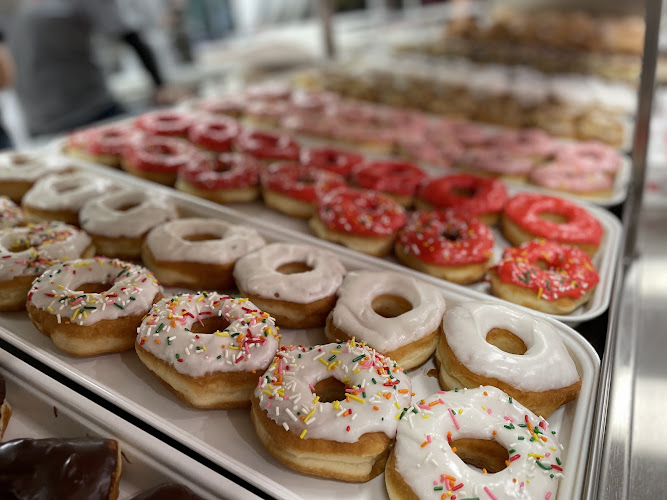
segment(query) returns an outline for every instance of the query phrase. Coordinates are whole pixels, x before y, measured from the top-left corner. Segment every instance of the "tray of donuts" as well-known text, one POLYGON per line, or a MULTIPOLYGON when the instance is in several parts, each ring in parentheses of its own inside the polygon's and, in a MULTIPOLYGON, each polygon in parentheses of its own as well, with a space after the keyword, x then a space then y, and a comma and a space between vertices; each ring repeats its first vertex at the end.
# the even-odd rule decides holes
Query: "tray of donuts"
POLYGON ((258 498, 232 481, 213 472, 206 467, 58 382, 6 351, 0 349, 0 386, 1 406, 0 453, 1 497, 6 498, 69 498, 139 500, 174 498, 189 500, 218 498, 223 490, 226 498, 258 498))
MULTIPOLYGON (((536 498, 576 498, 582 488, 599 361, 592 347, 574 331, 558 321, 496 302, 480 301, 472 291, 439 289, 406 272, 394 272, 381 261, 352 252, 329 252, 301 235, 275 228, 234 211, 136 180, 137 189, 86 194, 104 207, 124 217, 123 226, 155 225, 141 243, 142 261, 156 273, 130 262, 84 257, 92 241, 75 239, 61 226, 48 228, 41 245, 34 226, 17 238, 4 237, 4 247, 29 254, 12 255, 3 268, 16 271, 22 263, 32 281, 22 291, 26 310, 0 313, 1 338, 275 498, 313 497, 402 498, 410 494, 425 498, 501 498, 519 495, 536 498), (44 255, 44 247, 69 247, 65 256, 44 255), (185 218, 173 219, 172 203, 185 218)), ((107 238, 91 229, 94 242, 108 254, 127 256, 127 237, 117 237, 120 246, 105 246, 107 238)), ((87 174, 88 187, 103 176, 93 168, 87 174)), ((129 178, 120 173, 106 177, 121 183, 129 178)), ((81 223, 92 216, 86 208, 81 223)), ((100 226, 119 228, 109 221, 100 226)))

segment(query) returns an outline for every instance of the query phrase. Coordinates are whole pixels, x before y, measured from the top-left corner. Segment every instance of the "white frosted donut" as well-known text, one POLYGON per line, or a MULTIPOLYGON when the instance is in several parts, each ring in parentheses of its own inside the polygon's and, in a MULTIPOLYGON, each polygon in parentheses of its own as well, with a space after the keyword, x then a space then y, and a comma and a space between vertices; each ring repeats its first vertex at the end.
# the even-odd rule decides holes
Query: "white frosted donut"
POLYGON ((90 259, 79 259, 58 264, 48 269, 34 281, 28 296, 27 309, 32 321, 41 332, 51 337, 57 347, 73 355, 88 355, 127 350, 133 346, 137 328, 155 300, 161 296, 161 288, 152 274, 145 268, 115 259, 98 257, 90 259))
POLYGON ((395 363, 363 343, 349 341, 312 347, 294 346, 282 347, 271 365, 261 378, 252 398, 252 419, 259 437, 270 452, 286 465, 302 472, 350 481, 367 481, 383 471, 388 449, 394 438, 399 416, 411 402, 411 381, 395 363), (340 384, 339 395, 334 388, 318 385, 331 381, 335 379, 340 384))
POLYGON ((408 276, 397 273, 373 271, 349 272, 338 291, 338 301, 328 318, 325 333, 329 340, 355 338, 367 343, 374 348, 395 360, 404 369, 414 368, 427 360, 436 348, 445 309, 445 301, 441 293, 435 287, 408 276))
POLYGON ((557 408, 577 396, 581 383, 576 367, 556 329, 547 321, 515 308, 500 304, 473 301, 461 304, 448 311, 443 320, 443 335, 435 355, 440 367, 440 381, 442 386, 449 389, 482 385, 496 385, 518 399, 538 415, 548 416, 557 408), (503 337, 511 336, 513 342, 523 342, 515 353, 508 352, 495 345, 502 345, 491 339, 497 334, 503 337))
POLYGON ((0 153, 0 195, 4 195, 9 197, 16 202, 20 202, 23 196, 32 186, 35 182, 44 176, 55 171, 63 169, 66 165, 65 160, 60 158, 14 151, 0 153))
POLYGON ((200 218, 186 218, 171 221, 157 226, 149 232, 143 246, 142 257, 145 264, 155 272, 161 282, 166 285, 189 287, 195 289, 223 289, 233 286, 232 272, 235 262, 241 257, 264 246, 265 241, 254 229, 239 225, 233 225, 218 219, 200 218))
POLYGON ((135 348, 142 362, 180 398, 193 406, 204 408, 231 408, 248 405, 253 388, 257 385, 258 376, 269 366, 279 346, 279 336, 272 317, 258 309, 247 298, 234 298, 213 292, 200 292, 192 295, 183 294, 163 299, 147 314, 138 330, 135 348), (209 321, 213 322, 211 329, 204 323, 209 321))
POLYGON ((423 400, 406 413, 399 423, 395 446, 387 466, 385 479, 389 496, 392 500, 410 498, 431 499, 435 500, 440 498, 509 500, 518 499, 555 499, 559 479, 563 477, 562 448, 547 421, 536 416, 512 397, 492 386, 438 393, 423 400), (484 473, 467 465, 466 461, 470 462, 493 473, 484 473))
POLYGON ((95 243, 98 253, 110 257, 139 258, 141 254, 141 245, 148 231, 160 223, 177 218, 178 214, 175 205, 166 195, 131 189, 124 189, 110 192, 104 195, 90 200, 82 208, 79 214, 80 226, 91 235, 95 243))
POLYGON ((9 198, 5 196, 0 196, 0 229, 4 229, 17 226, 20 226, 24 224, 24 218, 23 211, 9 198))
POLYGON ((336 292, 343 280, 346 270, 340 261, 330 252, 308 245, 284 243, 272 243, 238 260, 234 268, 234 278, 242 295, 247 297, 261 308, 270 313, 281 327, 294 328, 306 328, 324 325, 326 317, 336 301, 336 292))

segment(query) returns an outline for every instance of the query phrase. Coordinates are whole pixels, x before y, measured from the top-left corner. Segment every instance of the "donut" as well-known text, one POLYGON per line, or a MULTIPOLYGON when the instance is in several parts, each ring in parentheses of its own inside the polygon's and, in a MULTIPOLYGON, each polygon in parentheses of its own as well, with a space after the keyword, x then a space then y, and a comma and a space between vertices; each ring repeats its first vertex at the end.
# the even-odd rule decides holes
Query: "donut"
POLYGON ((437 393, 418 402, 400 419, 395 445, 387 464, 385 482, 390 500, 420 499, 508 499, 512 498, 555 499, 558 483, 563 476, 562 447, 547 421, 535 415, 514 398, 492 386, 437 393))
POLYGON ((233 275, 241 295, 248 298, 259 307, 273 316, 280 327, 291 328, 310 328, 324 325, 327 316, 336 302, 336 292, 341 283, 346 272, 345 268, 333 253, 308 245, 281 243, 273 243, 243 257, 236 262, 233 275))
POLYGON ((79 212, 83 205, 90 199, 101 195, 114 188, 112 181, 92 172, 74 171, 55 175, 49 175, 39 180, 23 197, 22 206, 26 220, 30 222, 53 221, 61 221, 71 225, 78 226, 79 222, 79 212))
POLYGON ((252 396, 251 418, 258 436, 268 451, 285 465, 302 473, 353 482, 366 482, 383 472, 395 435, 399 416, 411 403, 411 381, 394 362, 362 343, 349 341, 311 347, 282 346, 271 365, 261 378, 252 396))
POLYGON ((527 178, 533 166, 533 160, 526 156, 515 154, 494 146, 493 148, 482 148, 470 150, 464 153, 458 157, 455 163, 455 167, 465 172, 484 176, 497 177, 516 182, 524 182, 527 178))
POLYGON ((6 382, 4 377, 0 374, 0 441, 2 440, 12 414, 12 409, 10 404, 6 397, 6 382))
POLYGON ((525 242, 540 238, 552 240, 562 244, 577 246, 593 257, 597 251, 601 242, 604 231, 602 226, 598 219, 578 204, 561 198, 533 193, 524 192, 516 195, 507 201, 502 217, 502 230, 505 237, 512 245, 517 246, 525 242))
POLYGON ((261 172, 260 179, 264 203, 269 208, 291 216, 306 219, 311 217, 314 213, 317 201, 323 192, 346 185, 344 178, 337 174, 324 170, 311 169, 307 166, 294 162, 278 162, 270 165, 261 172))
POLYGON ((223 116, 227 116, 239 119, 243 114, 247 105, 247 101, 242 95, 226 95, 205 99, 194 104, 196 109, 213 115, 223 116))
POLYGON ((193 144, 201 149, 218 153, 222 153, 231 151, 235 139, 240 132, 240 126, 237 121, 230 117, 224 116, 217 116, 200 119, 193 123, 188 132, 188 140, 193 144))
POLYGON ((442 319, 445 312, 445 301, 440 291, 433 287, 414 278, 391 272, 362 271, 349 273, 338 291, 338 300, 326 323, 325 334, 329 341, 357 339, 389 357, 406 371, 421 365, 432 355, 435 350, 441 330, 442 319))
POLYGON ((259 173, 261 165, 258 160, 250 156, 239 153, 220 153, 212 159, 202 158, 197 161, 191 161, 179 169, 175 187, 181 191, 222 204, 255 201, 259 196, 259 173))
POLYGON ((544 240, 534 240, 517 247, 507 248, 498 264, 489 270, 492 293, 501 298, 546 313, 560 315, 570 313, 590 299, 593 291, 599 280, 599 276, 588 254, 579 248, 544 240))
POLYGON ((171 221, 156 226, 148 233, 142 248, 142 260, 156 275, 163 285, 189 288, 197 290, 212 289, 230 289, 234 284, 232 272, 235 263, 240 257, 265 245, 264 239, 253 229, 239 225, 232 225, 218 219, 198 218, 185 218, 171 221))
POLYGON ((461 284, 473 283, 482 279, 491 263, 494 246, 493 234, 487 225, 475 218, 467 219, 450 210, 435 210, 431 211, 416 211, 410 215, 406 224, 399 232, 395 243, 394 252, 399 261, 409 267, 446 280, 461 284))
POLYGON ((7 229, 0 232, 0 311, 22 310, 25 306, 26 298, 34 280, 38 276, 48 267, 57 263, 59 259, 76 259, 80 257, 92 257, 95 253, 95 249, 91 239, 87 234, 72 226, 66 225, 60 222, 45 222, 40 224, 7 229))
POLYGON ((252 392, 258 383, 258 375, 268 368, 279 347, 279 336, 272 317, 258 309, 245 298, 234 298, 213 292, 200 292, 191 295, 181 294, 160 300, 145 317, 137 332, 135 348, 139 358, 156 377, 161 381, 180 399, 190 405, 199 408, 221 408, 228 409, 248 406, 252 392))
POLYGON ((161 288, 152 274, 145 268, 115 259, 98 257, 91 259, 75 259, 51 267, 35 279, 29 292, 26 307, 30 318, 39 331, 51 338, 57 348, 73 356, 87 356, 124 351, 132 348, 135 340, 137 328, 154 303, 162 297, 161 288))
POLYGON ((245 123, 252 126, 270 128, 277 127, 282 119, 290 110, 288 101, 251 101, 246 104, 243 118, 245 123))
POLYGON ((368 162, 355 168, 351 177, 353 183, 364 189, 379 191, 391 197, 403 206, 408 207, 412 205, 414 196, 418 186, 427 176, 419 167, 407 161, 389 160, 368 162))
POLYGON ((61 158, 55 157, 51 157, 41 154, 33 154, 9 151, 9 152, 0 153, 0 196, 6 196, 16 203, 20 203, 26 192, 40 179, 46 175, 60 171, 66 167, 66 163, 61 158))
POLYGON ((582 141, 564 145, 559 148, 555 155, 555 159, 590 171, 593 170, 605 173, 613 177, 617 173, 620 168, 622 163, 620 154, 613 148, 597 141, 582 141))
POLYGON ((386 195, 366 190, 358 190, 350 188, 339 188, 325 193, 318 199, 316 212, 309 222, 311 228, 314 234, 323 239, 339 243, 352 249, 376 256, 384 256, 390 252, 397 232, 406 222, 406 215, 402 206, 386 195))
POLYGON ((0 230, 17 226, 21 226, 25 224, 25 220, 23 212, 20 207, 15 204, 11 199, 5 196, 0 196, 0 230))
POLYGON ((355 167, 362 163, 365 158, 360 154, 328 146, 303 149, 300 158, 301 163, 311 168, 330 171, 345 177, 349 177, 355 167))
POLYGON ((447 390, 478 387, 482 385, 492 385, 508 393, 536 414, 548 418, 557 408, 576 398, 582 384, 575 365, 555 328, 547 321, 513 307, 489 302, 466 302, 448 310, 443 322, 443 334, 438 345, 436 353, 440 385, 447 390))
POLYGON ((98 500, 114 500, 118 499, 122 466, 121 449, 117 441, 109 439, 90 437, 77 438, 17 439, 0 444, 0 467, 3 471, 3 492, 7 492, 6 498, 60 498, 98 500))
POLYGON ((79 214, 81 228, 91 237, 95 246, 97 253, 109 257, 135 260, 140 258, 142 244, 149 230, 160 223, 177 218, 178 214, 176 208, 171 200, 161 193, 154 193, 128 188, 124 188, 92 199, 83 206, 79 214))
POLYGON ((542 130, 535 128, 527 128, 518 130, 507 130, 491 135, 485 145, 500 149, 512 155, 526 157, 535 162, 541 161, 554 155, 561 148, 554 138, 542 130))
POLYGON ((236 144, 236 148, 241 152, 249 155, 265 163, 269 163, 282 160, 289 161, 298 161, 300 153, 300 146, 296 141, 286 134, 254 130, 245 130, 237 137, 236 144))
POLYGON ((117 124, 90 128, 75 132, 70 135, 64 149, 65 153, 71 156, 84 160, 116 168, 120 167, 123 149, 133 136, 137 135, 137 131, 129 126, 117 124))
POLYGON ((601 171, 592 171, 582 167, 560 161, 552 161, 538 166, 530 171, 529 180, 532 184, 548 189, 590 197, 610 197, 613 193, 615 178, 601 171))
POLYGON ((477 217, 483 222, 490 225, 496 224, 507 199, 507 192, 503 183, 498 179, 488 178, 465 174, 456 174, 433 179, 425 183, 419 188, 415 202, 416 207, 421 210, 430 210, 434 208, 451 208, 464 217, 477 217))
POLYGON ((187 141, 173 137, 157 136, 142 136, 130 141, 123 150, 122 169, 134 176, 150 180, 164 185, 173 186, 176 181, 178 171, 190 163, 198 160, 199 155, 196 149, 187 141))
POLYGON ((180 137, 184 138, 187 137, 189 129, 195 120, 188 113, 180 112, 173 110, 158 110, 145 113, 138 117, 134 123, 135 127, 151 135, 180 137))
POLYGON ((281 82, 274 81, 270 82, 264 82, 252 85, 246 88, 243 94, 248 101, 256 101, 273 102, 288 101, 294 92, 291 85, 281 82))

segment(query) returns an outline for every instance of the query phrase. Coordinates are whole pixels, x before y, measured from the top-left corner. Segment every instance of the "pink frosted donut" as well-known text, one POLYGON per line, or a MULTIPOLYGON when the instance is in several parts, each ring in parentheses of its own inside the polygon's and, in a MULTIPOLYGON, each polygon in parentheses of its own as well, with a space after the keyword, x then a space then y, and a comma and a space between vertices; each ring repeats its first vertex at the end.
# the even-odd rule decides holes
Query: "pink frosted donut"
POLYGON ((510 153, 514 155, 524 156, 532 158, 544 158, 554 154, 558 146, 555 140, 548 134, 540 129, 528 128, 529 129, 511 130, 504 131, 490 137, 488 144, 493 147, 510 153))
POLYGON ((510 177, 522 180, 526 178, 533 167, 533 160, 527 156, 513 153, 503 149, 493 147, 491 148, 477 149, 471 150, 461 155, 457 161, 457 166, 471 170, 478 173, 496 176, 510 177))
POLYGON ((593 171, 599 171, 614 176, 621 166, 621 155, 614 149, 602 143, 595 141, 586 141, 584 142, 574 143, 563 146, 556 151, 556 160, 571 164, 580 168, 588 172, 593 171))
POLYGON ((469 147, 482 145, 488 140, 490 135, 487 128, 478 124, 463 121, 457 122, 453 122, 453 128, 452 132, 455 138, 463 145, 469 147))
POLYGON ((590 170, 586 168, 581 168, 575 165, 562 161, 553 161, 538 167, 532 170, 529 177, 530 182, 545 188, 579 194, 589 194, 606 193, 613 189, 614 181, 612 177, 601 171, 590 170))

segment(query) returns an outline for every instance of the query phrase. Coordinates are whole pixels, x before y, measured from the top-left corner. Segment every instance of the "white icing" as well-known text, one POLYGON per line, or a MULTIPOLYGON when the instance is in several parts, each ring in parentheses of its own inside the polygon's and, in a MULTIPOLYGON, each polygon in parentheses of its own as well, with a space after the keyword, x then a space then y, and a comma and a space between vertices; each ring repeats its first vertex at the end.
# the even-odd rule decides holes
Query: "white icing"
POLYGON ((245 255, 264 246, 265 241, 254 229, 239 225, 232 225, 218 219, 196 218, 185 218, 168 222, 155 227, 147 235, 146 242, 156 260, 172 262, 176 261, 197 262, 212 264, 224 264, 235 261, 245 255), (183 237, 198 234, 210 234, 221 238, 216 240, 194 241, 188 241, 183 237))
POLYGON ((4 196, 0 196, 0 228, 7 228, 24 224, 24 215, 22 210, 10 199, 4 196))
POLYGON ((411 402, 411 383, 408 377, 390 360, 369 347, 359 343, 350 341, 311 347, 288 346, 281 348, 273 363, 260 379, 260 383, 254 393, 262 410, 266 410, 269 418, 294 433, 306 439, 313 438, 349 443, 355 442, 366 433, 383 432, 390 438, 394 438, 398 422, 398 417, 411 402), (343 382, 350 397, 337 402, 320 402, 313 389, 318 382, 332 377, 343 382))
POLYGON ((501 96, 510 92, 511 85, 509 73, 506 67, 493 65, 478 66, 477 72, 471 74, 471 78, 468 82, 468 87, 471 92, 482 97, 490 97, 501 96))
POLYGON ((559 480, 564 474, 558 470, 562 448, 546 422, 515 401, 511 402, 507 394, 492 386, 478 388, 438 393, 425 399, 423 404, 415 405, 416 412, 410 411, 400 420, 394 451, 396 458, 396 470, 420 499, 440 499, 442 494, 452 489, 457 498, 495 498, 499 500, 555 498, 559 480), (447 439, 449 432, 452 440, 468 438, 495 441, 508 450, 510 465, 499 472, 486 474, 465 464, 453 451, 447 439), (537 433, 532 433, 526 423, 526 416, 537 433), (452 482, 446 476, 454 477, 452 482), (442 486, 441 490, 433 489, 442 486))
POLYGON ((21 227, 10 228, 0 231, 0 280, 9 280, 18 276, 28 276, 41 274, 45 268, 54 264, 59 260, 79 258, 84 250, 91 245, 91 238, 85 233, 72 226, 59 222, 46 222, 40 224, 21 227), (29 247, 19 251, 11 251, 16 246, 29 247))
POLYGON ((241 258, 236 263, 234 269, 234 277, 238 285, 245 293, 265 298, 282 300, 302 304, 307 304, 335 294, 341 283, 346 272, 345 268, 335 255, 327 251, 308 245, 284 243, 273 243, 241 258), (277 271, 278 267, 291 263, 304 263, 313 269, 306 272, 286 274, 277 271))
POLYGON ((27 300, 35 306, 78 325, 86 326, 94 324, 102 320, 113 320, 124 317, 137 315, 142 316, 149 311, 156 296, 162 289, 150 271, 142 267, 115 259, 98 257, 91 259, 81 259, 59 264, 50 268, 34 281, 27 300), (99 283, 111 285, 107 291, 99 293, 84 293, 76 288, 88 283, 99 283))
POLYGON ((216 293, 202 293, 178 295, 160 300, 146 316, 138 330, 139 341, 143 349, 174 367, 178 372, 195 377, 201 377, 209 373, 265 370, 271 362, 279 346, 279 337, 272 317, 256 308, 251 302, 244 298, 236 299, 216 293), (213 317, 223 317, 230 323, 224 330, 211 333, 191 333, 193 324, 213 317))
POLYGON ((77 171, 47 176, 37 181, 25 195, 22 201, 23 207, 27 206, 45 210, 69 210, 78 211, 88 200, 108 192, 112 185, 112 181, 91 172, 77 171))
POLYGON ((441 292, 432 286, 405 275, 383 271, 362 271, 349 273, 338 291, 339 298, 333 311, 333 324, 349 336, 365 342, 381 352, 390 352, 402 346, 415 342, 436 330, 441 323, 445 309, 445 301, 441 292), (386 318, 373 311, 372 300, 381 295, 395 295, 405 299, 412 305, 413 309, 394 318, 386 318))
POLYGON ((478 302, 472 301, 457 306, 446 313, 443 322, 443 330, 450 348, 458 360, 472 372, 488 377, 495 378, 523 391, 545 391, 568 386, 577 382, 579 378, 575 365, 555 328, 545 320, 511 307, 487 302, 478 302), (527 348, 524 355, 511 354, 503 351, 486 341, 486 336, 494 327, 510 331, 522 340, 527 348))
POLYGON ((82 207, 79 217, 82 228, 92 234, 110 237, 127 237, 134 238, 141 237, 156 225, 169 220, 177 218, 177 211, 173 202, 165 194, 153 193, 132 189, 124 189, 117 191, 113 191, 97 198, 92 199, 82 207), (124 211, 117 209, 127 205, 136 205, 129 209, 124 211))
POLYGON ((51 157, 41 154, 35 154, 12 151, 8 152, 0 153, 0 182, 5 181, 15 181, 34 182, 49 173, 65 168, 67 164, 65 158, 51 157))
POLYGON ((511 84, 510 90, 512 97, 525 106, 536 106, 548 99, 548 86, 547 79, 544 74, 528 68, 517 68, 514 73, 511 84))

